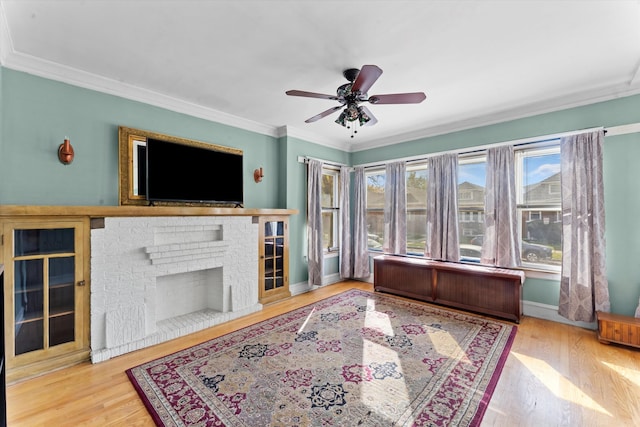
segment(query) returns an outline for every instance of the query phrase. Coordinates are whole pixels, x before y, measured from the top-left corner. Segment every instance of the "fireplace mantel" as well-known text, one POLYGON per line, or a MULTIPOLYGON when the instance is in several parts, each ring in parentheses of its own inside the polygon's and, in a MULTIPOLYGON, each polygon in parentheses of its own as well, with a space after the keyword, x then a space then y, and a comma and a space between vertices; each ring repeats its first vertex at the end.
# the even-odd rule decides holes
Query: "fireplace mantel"
POLYGON ((143 217, 166 216, 253 216, 286 215, 298 214, 298 209, 275 209, 210 207, 188 206, 67 206, 15 205, 0 205, 0 217, 29 216, 77 216, 100 217, 143 217))

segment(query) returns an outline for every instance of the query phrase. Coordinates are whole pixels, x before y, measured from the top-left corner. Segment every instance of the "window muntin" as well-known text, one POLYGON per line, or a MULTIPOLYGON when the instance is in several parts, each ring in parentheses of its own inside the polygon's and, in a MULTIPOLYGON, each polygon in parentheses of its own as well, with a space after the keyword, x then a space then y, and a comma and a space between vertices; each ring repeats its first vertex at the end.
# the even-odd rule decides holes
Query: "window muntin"
POLYGON ((322 175, 321 196, 322 223, 323 239, 323 247, 326 252, 330 252, 337 251, 339 247, 339 189, 339 171, 336 169, 323 167, 322 175))

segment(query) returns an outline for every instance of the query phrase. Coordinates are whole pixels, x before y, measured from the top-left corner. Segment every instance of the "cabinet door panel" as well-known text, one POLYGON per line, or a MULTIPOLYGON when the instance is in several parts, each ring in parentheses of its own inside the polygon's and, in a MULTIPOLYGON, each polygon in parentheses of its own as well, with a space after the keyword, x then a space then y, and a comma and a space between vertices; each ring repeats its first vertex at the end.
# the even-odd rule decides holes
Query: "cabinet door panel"
POLYGON ((260 281, 259 296, 260 302, 265 303, 275 301, 290 296, 287 277, 288 263, 288 238, 287 221, 281 217, 260 217, 260 225, 259 248, 260 260, 259 269, 260 281))
POLYGON ((0 230, 5 238, 0 253, 0 263, 5 264, 5 307, 8 322, 5 326, 7 378, 12 381, 49 371, 89 357, 89 304, 90 290, 84 279, 89 277, 88 257, 84 255, 89 249, 89 218, 38 217, 34 218, 0 218, 0 230))

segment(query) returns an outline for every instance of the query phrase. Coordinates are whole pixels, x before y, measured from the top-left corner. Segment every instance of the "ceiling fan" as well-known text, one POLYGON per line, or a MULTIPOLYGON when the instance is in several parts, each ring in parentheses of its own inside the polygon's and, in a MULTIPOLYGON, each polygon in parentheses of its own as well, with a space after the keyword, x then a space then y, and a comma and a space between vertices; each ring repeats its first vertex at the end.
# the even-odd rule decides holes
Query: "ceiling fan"
MULTIPOLYGON (((363 65, 360 70, 354 68, 344 70, 343 75, 349 82, 338 87, 336 96, 297 90, 288 90, 286 95, 326 99, 338 101, 340 105, 330 108, 304 121, 308 123, 312 123, 333 113, 345 107, 335 122, 350 129, 350 122, 356 122, 361 126, 370 126, 376 124, 377 120, 366 106, 358 105, 364 102, 368 102, 372 104, 406 104, 419 103, 426 99, 426 95, 422 92, 387 94, 369 96, 367 92, 382 74, 382 70, 375 65, 363 65)), ((353 129, 351 137, 358 131, 353 129)))

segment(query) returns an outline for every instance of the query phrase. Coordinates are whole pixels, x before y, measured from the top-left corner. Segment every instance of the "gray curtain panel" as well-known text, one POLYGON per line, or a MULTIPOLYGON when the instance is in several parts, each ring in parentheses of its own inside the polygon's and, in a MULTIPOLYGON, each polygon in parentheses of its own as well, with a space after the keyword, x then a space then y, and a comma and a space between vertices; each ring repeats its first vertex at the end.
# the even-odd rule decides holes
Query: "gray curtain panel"
POLYGON ((604 132, 601 130, 567 137, 561 139, 561 172, 563 228, 563 248, 559 306, 559 314, 570 320, 577 321, 591 322, 595 320, 595 311, 610 312, 608 284, 605 265, 605 223, 603 173, 602 165, 604 132))
POLYGON ((370 274, 370 261, 369 261, 366 212, 367 200, 366 201, 367 188, 364 167, 360 166, 355 168, 354 179, 354 214, 353 237, 353 278, 367 278, 370 274))
POLYGON ((517 234, 517 210, 514 157, 513 146, 503 146, 488 149, 486 166, 487 165, 485 193, 485 231, 482 249, 481 263, 490 264, 502 267, 518 267, 521 263, 520 251, 517 234))
POLYGON ((448 153, 428 159, 427 218, 427 236, 425 244, 425 256, 434 259, 459 262, 458 214, 457 209, 457 184, 458 158, 457 154, 448 153))
POLYGON ((321 200, 322 191, 321 187, 322 183, 322 162, 313 159, 309 159, 307 167, 308 180, 307 197, 307 212, 308 264, 308 284, 311 286, 321 286, 323 275, 322 217, 321 200))
POLYGON ((339 270, 341 278, 349 278, 353 277, 352 233, 351 232, 350 209, 350 172, 348 166, 341 166, 340 171, 339 183, 340 185, 339 203, 340 215, 340 228, 341 236, 339 248, 340 263, 339 270))
POLYGON ((386 253, 399 254, 406 254, 406 162, 394 162, 386 164, 385 187, 384 226, 384 234, 383 251, 386 253))

